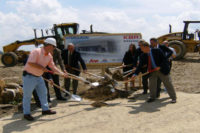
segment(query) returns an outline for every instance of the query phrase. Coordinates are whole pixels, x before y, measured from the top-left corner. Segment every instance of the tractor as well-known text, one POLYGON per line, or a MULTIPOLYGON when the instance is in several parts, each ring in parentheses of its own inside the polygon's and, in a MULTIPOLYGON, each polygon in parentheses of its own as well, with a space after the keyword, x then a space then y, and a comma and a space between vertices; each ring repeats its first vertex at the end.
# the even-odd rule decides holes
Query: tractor
POLYGON ((200 50, 200 21, 183 21, 184 25, 184 27, 183 32, 176 32, 172 33, 171 25, 169 25, 170 29, 169 30, 169 34, 163 35, 157 38, 160 45, 163 41, 167 41, 169 42, 169 46, 174 48, 175 49, 177 54, 175 60, 178 60, 183 58, 187 52, 199 52, 200 50))

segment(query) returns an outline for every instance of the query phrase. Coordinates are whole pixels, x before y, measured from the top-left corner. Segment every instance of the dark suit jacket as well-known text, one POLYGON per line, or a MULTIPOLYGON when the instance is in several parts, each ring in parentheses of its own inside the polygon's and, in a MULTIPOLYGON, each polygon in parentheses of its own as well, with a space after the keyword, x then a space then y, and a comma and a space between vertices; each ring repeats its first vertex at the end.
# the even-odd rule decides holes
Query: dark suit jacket
MULTIPOLYGON (((157 67, 160 67, 160 71, 164 74, 166 75, 169 74, 170 70, 169 63, 167 60, 166 56, 164 54, 161 50, 162 49, 155 48, 150 49, 152 50, 152 53, 155 63, 157 67)), ((141 73, 142 66, 147 65, 148 67, 148 54, 144 53, 140 56, 139 64, 136 69, 135 74, 138 75, 139 73, 140 71, 141 73)))
POLYGON ((57 48, 55 48, 53 52, 53 60, 56 66, 59 64, 62 71, 66 70, 65 69, 62 58, 61 57, 61 50, 57 48))
MULTIPOLYGON (((133 67, 136 67, 137 65, 138 60, 139 62, 140 57, 143 53, 140 47, 138 49, 137 47, 134 58, 133 67)), ((145 64, 143 67, 142 65, 141 72, 144 73, 147 71, 147 65, 145 64)))
POLYGON ((140 47, 138 48, 137 48, 135 53, 133 65, 135 68, 137 65, 137 61, 138 61, 141 54, 143 54, 143 52, 142 52, 140 47))
POLYGON ((172 56, 173 52, 173 51, 169 49, 169 48, 164 45, 159 45, 158 49, 159 48, 160 48, 164 54, 167 58, 167 59, 172 56))
MULTIPOLYGON (((71 65, 68 64, 68 50, 63 50, 62 53, 62 58, 64 61, 64 65, 79 69, 80 69, 79 61, 81 65, 84 71, 85 70, 87 69, 84 61, 81 56, 79 52, 75 50, 74 51, 72 54, 71 63, 71 65)), ((75 71, 75 75, 76 73, 77 75, 81 73, 79 71, 75 71)))
MULTIPOLYGON (((124 56, 123 59, 123 63, 126 65, 133 64, 134 60, 134 55, 130 52, 132 51, 127 51, 124 56)), ((123 68, 123 70, 124 72, 132 69, 133 67, 133 65, 130 66, 126 67, 123 68)))

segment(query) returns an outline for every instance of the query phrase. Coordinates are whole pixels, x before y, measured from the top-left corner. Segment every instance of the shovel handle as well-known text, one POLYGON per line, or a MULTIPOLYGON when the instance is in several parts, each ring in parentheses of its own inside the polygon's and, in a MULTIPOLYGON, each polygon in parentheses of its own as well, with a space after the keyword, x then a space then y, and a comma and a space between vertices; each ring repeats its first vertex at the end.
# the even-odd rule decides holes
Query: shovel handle
MULTIPOLYGON (((76 78, 78 77, 72 74, 68 73, 68 77, 76 80, 81 80, 78 78, 76 78)), ((50 71, 48 71, 49 73, 57 75, 64 77, 62 74, 56 72, 50 71)))
MULTIPOLYGON (((54 86, 58 88, 62 91, 70 95, 72 95, 70 93, 61 87, 54 83, 53 84, 54 86)), ((53 83, 51 81, 43 77, 43 79, 49 83, 53 83)))
MULTIPOLYGON (((145 72, 145 73, 137 75, 137 77, 136 75, 134 80, 139 77, 142 77, 148 74, 149 74, 149 72, 145 72)), ((130 79, 126 81, 123 82, 126 83, 127 83, 133 80, 134 79, 130 79)))
POLYGON ((135 72, 136 68, 132 69, 133 70, 127 73, 129 74, 124 75, 123 78, 124 78, 135 72))
POLYGON ((110 69, 119 69, 133 65, 134 64, 130 64, 126 65, 122 65, 117 67, 109 68, 110 69))
MULTIPOLYGON (((68 77, 73 79, 81 81, 85 83, 90 83, 90 82, 84 79, 82 79, 79 77, 75 75, 68 73, 68 77)), ((49 73, 54 74, 61 76, 65 78, 62 74, 56 72, 50 71, 48 71, 49 73)))
MULTIPOLYGON (((86 72, 85 71, 86 74, 99 78, 103 78, 105 77, 99 76, 97 75, 92 73, 86 72)), ((80 72, 84 72, 79 69, 66 65, 66 67, 67 67, 80 72)))

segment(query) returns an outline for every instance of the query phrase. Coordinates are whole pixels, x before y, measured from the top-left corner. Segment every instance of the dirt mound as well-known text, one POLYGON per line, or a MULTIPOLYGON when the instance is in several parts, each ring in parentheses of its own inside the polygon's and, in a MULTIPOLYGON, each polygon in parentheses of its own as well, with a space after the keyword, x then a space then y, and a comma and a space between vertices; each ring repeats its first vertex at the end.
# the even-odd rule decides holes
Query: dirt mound
MULTIPOLYGON (((86 91, 82 94, 81 94, 83 98, 85 98, 95 101, 104 101, 111 100, 117 98, 126 98, 130 95, 129 94, 127 91, 119 90, 114 87, 115 82, 118 82, 112 78, 108 75, 104 75, 104 79, 98 80, 97 83, 98 81, 100 85, 95 88, 91 88, 86 91)), ((94 81, 94 79, 90 79, 90 81, 94 81)))

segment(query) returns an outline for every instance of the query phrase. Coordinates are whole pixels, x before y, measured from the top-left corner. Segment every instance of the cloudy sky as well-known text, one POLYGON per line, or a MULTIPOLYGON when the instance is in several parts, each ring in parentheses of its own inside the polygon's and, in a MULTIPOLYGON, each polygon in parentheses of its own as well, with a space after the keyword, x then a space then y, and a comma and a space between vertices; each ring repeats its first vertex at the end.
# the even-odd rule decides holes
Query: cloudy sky
POLYGON ((89 27, 92 23, 94 31, 101 31, 115 33, 138 33, 142 33, 144 39, 148 40, 152 37, 157 37, 161 35, 169 32, 169 24, 173 25, 172 30, 174 32, 183 30, 183 20, 200 20, 200 9, 199 11, 200 0, 94 0, 26 0, 0 0, 0 50, 2 50, 2 46, 17 40, 23 40, 30 39, 34 37, 33 29, 45 29, 52 28, 53 24, 72 22, 76 22, 80 24, 80 29, 83 30, 84 29, 89 30, 89 27))

